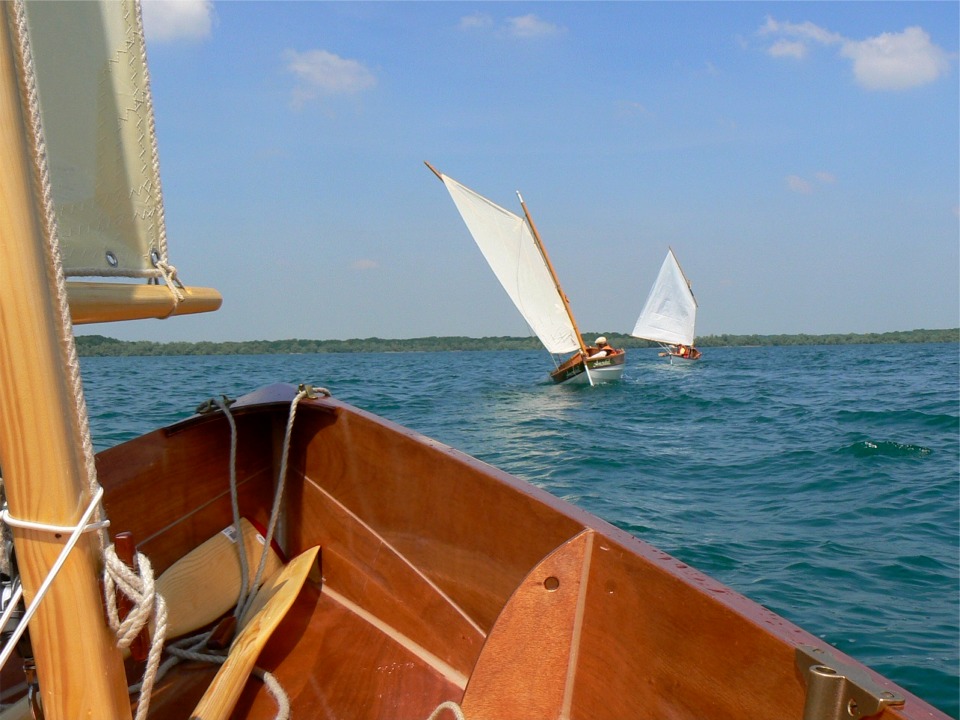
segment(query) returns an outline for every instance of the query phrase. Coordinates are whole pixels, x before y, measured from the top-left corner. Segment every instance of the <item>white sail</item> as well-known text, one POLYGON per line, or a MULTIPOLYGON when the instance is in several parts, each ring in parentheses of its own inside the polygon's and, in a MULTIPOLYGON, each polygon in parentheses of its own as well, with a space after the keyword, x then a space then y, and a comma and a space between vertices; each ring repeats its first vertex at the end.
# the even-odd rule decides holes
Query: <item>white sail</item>
POLYGON ((442 179, 470 232, 494 273, 517 308, 549 352, 559 355, 580 350, 578 337, 549 269, 526 221, 443 174, 442 179))
POLYGON ((64 271, 67 276, 97 276, 160 277, 156 262, 167 263, 167 257, 153 121, 139 9, 131 0, 104 2, 26 2, 26 15, 64 271))
POLYGON ((631 334, 636 337, 662 343, 692 345, 694 341, 697 304, 689 284, 671 249, 667 255, 631 334))

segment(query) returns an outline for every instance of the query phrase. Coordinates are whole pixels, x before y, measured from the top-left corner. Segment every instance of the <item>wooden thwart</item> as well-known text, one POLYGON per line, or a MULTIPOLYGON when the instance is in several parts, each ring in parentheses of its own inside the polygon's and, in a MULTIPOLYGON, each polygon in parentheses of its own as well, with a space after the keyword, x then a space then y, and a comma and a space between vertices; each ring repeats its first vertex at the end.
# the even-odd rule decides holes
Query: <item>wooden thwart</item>
POLYGON ((241 620, 241 630, 231 647, 230 653, 192 714, 190 720, 225 720, 229 718, 247 680, 253 670, 258 656, 272 634, 294 602, 316 561, 319 547, 314 547, 297 556, 261 588, 254 603, 241 620))

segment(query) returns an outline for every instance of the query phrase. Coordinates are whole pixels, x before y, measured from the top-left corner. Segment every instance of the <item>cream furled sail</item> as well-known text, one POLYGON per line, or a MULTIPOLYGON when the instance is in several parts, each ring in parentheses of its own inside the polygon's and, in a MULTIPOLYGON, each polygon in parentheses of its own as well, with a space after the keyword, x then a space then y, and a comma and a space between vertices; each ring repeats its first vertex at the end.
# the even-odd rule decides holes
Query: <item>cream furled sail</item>
POLYGON ((636 337, 670 345, 694 345, 697 303, 690 286, 672 250, 670 248, 631 334, 636 337))
POLYGON ((558 290, 553 275, 537 245, 526 221, 449 177, 441 175, 443 181, 470 232, 499 281, 522 315, 549 352, 557 355, 581 350, 581 343, 558 290))
POLYGON ((53 205, 64 276, 69 277, 111 277, 144 278, 169 288, 98 283, 69 284, 74 323, 165 316, 170 314, 214 310, 221 301, 216 291, 182 288, 169 261, 146 54, 138 7, 134 2, 26 2, 25 11, 53 205))

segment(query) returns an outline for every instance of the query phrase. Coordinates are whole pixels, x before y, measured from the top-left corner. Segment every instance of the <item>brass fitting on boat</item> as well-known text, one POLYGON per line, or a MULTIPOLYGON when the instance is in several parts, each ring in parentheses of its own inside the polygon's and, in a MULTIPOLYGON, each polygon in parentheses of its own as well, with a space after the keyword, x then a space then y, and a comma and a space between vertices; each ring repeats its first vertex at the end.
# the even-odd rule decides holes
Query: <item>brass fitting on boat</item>
POLYGON ((864 720, 881 713, 885 706, 901 706, 905 704, 905 698, 879 685, 860 668, 844 663, 827 650, 812 646, 802 645, 796 648, 796 665, 807 687, 803 720, 864 720))

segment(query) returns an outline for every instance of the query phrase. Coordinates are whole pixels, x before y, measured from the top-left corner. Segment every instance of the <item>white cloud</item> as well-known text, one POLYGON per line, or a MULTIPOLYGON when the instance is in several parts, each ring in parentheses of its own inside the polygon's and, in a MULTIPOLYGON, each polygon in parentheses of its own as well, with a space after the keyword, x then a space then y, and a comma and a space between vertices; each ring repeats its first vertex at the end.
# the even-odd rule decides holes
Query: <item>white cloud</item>
POLYGON ((167 42, 183 39, 190 40, 201 40, 210 36, 215 18, 212 0, 144 0, 141 6, 145 33, 148 41, 167 42))
POLYGON ((807 47, 803 42, 781 39, 774 43, 768 50, 768 54, 774 57, 792 57, 798 59, 803 59, 807 53, 807 47))
POLYGON ((519 38, 532 38, 552 35, 562 31, 561 27, 547 21, 541 19, 534 14, 528 14, 528 15, 510 18, 506 19, 506 24, 509 34, 519 38))
POLYGON ((873 90, 901 90, 933 82, 947 74, 950 68, 949 56, 944 50, 932 42, 928 33, 919 27, 910 27, 899 33, 886 33, 864 40, 851 40, 809 22, 799 23, 782 22, 768 16, 765 23, 758 31, 758 35, 776 37, 766 51, 773 57, 786 57, 802 60, 808 53, 810 43, 840 46, 840 56, 852 60, 854 77, 860 86, 873 90))
MULTIPOLYGON (((812 194, 815 190, 814 183, 798 175, 793 174, 786 176, 786 183, 789 190, 800 194, 812 194)), ((835 175, 827 171, 819 171, 814 174, 815 180, 819 183, 825 185, 835 184, 837 180, 835 175)))
POLYGON ((947 53, 931 42, 930 36, 921 27, 910 27, 899 33, 887 33, 862 41, 847 41, 840 54, 852 60, 855 78, 860 85, 870 90, 900 90, 931 83, 946 74, 949 69, 947 53))
POLYGON ((347 94, 356 94, 376 85, 376 76, 359 61, 342 58, 333 53, 323 50, 313 50, 302 53, 290 50, 286 54, 288 61, 287 69, 296 76, 299 82, 294 91, 294 102, 297 106, 321 96, 329 96, 347 94))
MULTIPOLYGON (((555 35, 566 31, 563 27, 532 14, 507 18, 495 29, 498 34, 521 39, 530 39, 555 35)), ((494 28, 497 23, 493 17, 479 11, 460 18, 458 28, 463 31, 482 31, 494 28)))
POLYGON ((808 21, 800 24, 777 21, 768 15, 765 25, 758 31, 762 35, 774 34, 814 41, 823 44, 833 44, 841 42, 843 38, 839 34, 833 33, 808 21))
POLYGON ((491 17, 480 12, 475 13, 462 17, 459 24, 460 30, 472 30, 489 28, 493 25, 493 21, 491 17))
POLYGON ((378 268, 379 264, 375 261, 371 259, 360 259, 355 261, 350 265, 353 270, 364 271, 378 268))
POLYGON ((811 194, 813 190, 812 186, 810 182, 796 175, 790 175, 786 177, 787 186, 791 191, 802 194, 811 194))

